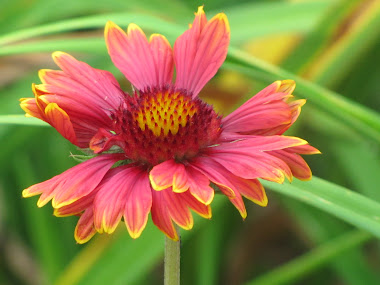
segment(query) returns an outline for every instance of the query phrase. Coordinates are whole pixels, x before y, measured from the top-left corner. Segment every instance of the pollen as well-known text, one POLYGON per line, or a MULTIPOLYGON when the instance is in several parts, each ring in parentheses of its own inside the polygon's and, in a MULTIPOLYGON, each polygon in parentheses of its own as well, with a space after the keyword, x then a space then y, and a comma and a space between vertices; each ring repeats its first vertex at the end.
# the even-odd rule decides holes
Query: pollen
POLYGON ((205 148, 215 143, 220 135, 221 131, 221 117, 215 113, 212 107, 199 99, 178 90, 165 89, 140 93, 136 93, 132 96, 126 96, 125 100, 117 111, 112 116, 114 123, 113 135, 118 146, 122 148, 126 155, 133 161, 141 164, 145 164, 150 167, 170 159, 174 159, 177 161, 184 161, 189 160, 201 152, 205 148))
POLYGON ((134 112, 133 117, 136 122, 142 131, 148 129, 152 131, 155 136, 159 136, 162 135, 167 136, 169 132, 173 135, 177 134, 180 126, 185 127, 188 121, 198 110, 195 101, 189 100, 188 96, 183 95, 179 92, 170 93, 167 89, 167 91, 157 93, 155 96, 144 96, 139 104, 139 109, 134 112))

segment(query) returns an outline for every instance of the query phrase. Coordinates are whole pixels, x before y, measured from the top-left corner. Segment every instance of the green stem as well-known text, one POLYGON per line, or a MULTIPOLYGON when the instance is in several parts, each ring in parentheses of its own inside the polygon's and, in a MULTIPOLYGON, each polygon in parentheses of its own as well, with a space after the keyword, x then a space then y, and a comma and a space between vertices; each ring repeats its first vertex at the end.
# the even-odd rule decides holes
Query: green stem
MULTIPOLYGON (((165 237, 165 248, 164 269, 164 284, 167 285, 179 285, 180 283, 180 236, 179 236, 179 240, 175 241, 169 238, 170 237, 165 237)), ((177 233, 179 234, 178 228, 176 226, 177 233)))

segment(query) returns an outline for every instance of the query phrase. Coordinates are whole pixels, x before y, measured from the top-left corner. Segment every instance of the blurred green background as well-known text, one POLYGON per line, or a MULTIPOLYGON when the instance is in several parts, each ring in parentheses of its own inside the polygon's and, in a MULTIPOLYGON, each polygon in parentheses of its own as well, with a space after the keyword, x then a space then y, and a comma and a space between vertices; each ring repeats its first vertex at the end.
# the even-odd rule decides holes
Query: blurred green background
POLYGON ((226 198, 218 195, 213 203, 213 220, 196 219, 194 229, 188 232, 183 231, 181 275, 182 284, 380 284, 380 253, 378 239, 380 235, 380 164, 379 155, 380 133, 380 27, 380 1, 307 1, 236 1, 218 0, 206 1, 110 0, 106 1, 42 0, 0 0, 0 174, 0 284, 163 284, 163 257, 164 235, 150 222, 139 240, 132 240, 122 224, 115 235, 98 235, 85 245, 77 245, 73 237, 77 217, 55 218, 50 204, 39 210, 36 205, 37 198, 21 199, 21 193, 24 188, 52 177, 76 164, 69 153, 80 153, 52 128, 23 117, 17 101, 22 97, 32 97, 31 82, 38 83, 37 70, 43 68, 56 68, 49 54, 56 50, 66 51, 97 68, 109 70, 115 74, 123 87, 128 88, 129 84, 112 63, 107 53, 103 39, 103 28, 107 20, 112 20, 125 29, 130 21, 138 24, 147 33, 162 33, 173 43, 192 20, 198 5, 205 4, 206 15, 210 18, 218 12, 226 12, 231 26, 231 45, 227 59, 220 71, 201 93, 201 97, 223 114, 228 114, 266 85, 278 79, 296 79, 296 97, 309 99, 299 119, 288 134, 302 137, 322 151, 322 155, 306 157, 315 176, 311 181, 280 185, 265 183, 270 204, 265 209, 246 201, 248 217, 244 222, 226 198))

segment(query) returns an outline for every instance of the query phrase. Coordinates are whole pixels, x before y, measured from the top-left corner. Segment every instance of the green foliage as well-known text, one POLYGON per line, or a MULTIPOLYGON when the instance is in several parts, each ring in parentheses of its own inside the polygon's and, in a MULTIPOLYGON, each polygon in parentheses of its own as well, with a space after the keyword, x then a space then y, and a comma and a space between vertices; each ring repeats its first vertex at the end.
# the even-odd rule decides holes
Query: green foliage
MULTIPOLYGON (((204 5, 208 16, 221 11, 226 12, 231 25, 232 45, 222 72, 236 71, 249 92, 232 94, 244 101, 262 86, 278 79, 294 79, 297 83, 296 96, 309 99, 292 134, 305 138, 322 151, 323 155, 306 158, 317 177, 308 182, 295 181, 281 185, 265 182, 270 204, 264 209, 247 202, 248 218, 244 223, 225 197, 217 195, 213 204, 212 221, 196 218, 194 230, 183 232, 182 284, 292 284, 299 282, 310 284, 375 284, 380 277, 374 267, 379 264, 380 212, 379 170, 380 115, 374 106, 380 106, 378 81, 380 5, 376 1, 211 1, 204 5), (251 55, 246 44, 264 37, 273 39, 282 34, 296 35, 293 49, 282 62, 268 63, 258 58, 261 54, 251 55), (369 255, 363 245, 373 248, 369 255)), ((77 163, 69 154, 82 155, 46 124, 34 118, 25 118, 17 103, 19 98, 32 96, 30 85, 38 82, 37 69, 54 67, 48 53, 58 50, 72 52, 95 67, 115 71, 120 83, 124 80, 110 63, 101 33, 106 21, 111 20, 124 27, 133 21, 146 31, 162 33, 173 43, 191 21, 198 2, 173 0, 165 6, 161 1, 106 1, 19 0, 3 2, 0 14, 0 71, 0 140, 2 148, 0 159, 2 173, 0 180, 0 284, 158 284, 162 278, 163 235, 150 222, 140 238, 132 241, 123 226, 112 236, 100 235, 85 246, 76 245, 72 236, 77 218, 55 218, 50 205, 38 210, 35 198, 21 199, 22 189, 58 174, 77 163), (12 254, 7 254, 12 245, 12 254)), ((217 79, 209 83, 218 91, 217 79)))

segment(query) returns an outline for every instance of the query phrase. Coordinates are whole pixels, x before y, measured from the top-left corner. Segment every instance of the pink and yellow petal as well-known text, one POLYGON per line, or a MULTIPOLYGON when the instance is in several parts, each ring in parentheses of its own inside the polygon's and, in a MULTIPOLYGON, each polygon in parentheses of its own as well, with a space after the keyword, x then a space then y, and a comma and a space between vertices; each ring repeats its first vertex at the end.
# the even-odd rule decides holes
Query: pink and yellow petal
POLYGON ((136 180, 136 175, 138 174, 138 170, 133 167, 125 166, 121 166, 112 169, 108 172, 101 184, 98 187, 96 196, 94 200, 94 224, 97 231, 102 233, 103 232, 110 233, 114 232, 123 215, 128 195, 130 195, 133 186, 136 180))
POLYGON ((163 35, 157 34, 151 34, 149 41, 149 45, 152 56, 154 62, 156 73, 156 81, 152 82, 153 86, 164 87, 170 84, 172 80, 174 69, 174 65, 173 54, 172 49, 169 42, 163 35))
POLYGON ((187 180, 186 182, 186 177, 183 173, 185 172, 185 168, 183 164, 177 163, 173 160, 168 160, 164 162, 153 167, 149 174, 149 178, 152 186, 154 190, 160 191, 172 186, 175 178, 176 185, 180 187, 180 189, 186 188, 187 180))
POLYGON ((188 191, 187 192, 181 193, 181 198, 187 205, 187 206, 202 217, 207 219, 211 219, 212 215, 211 207, 210 205, 206 205, 202 203, 197 199, 188 191))
POLYGON ((49 103, 45 109, 45 116, 47 121, 65 138, 71 142, 75 145, 77 142, 76 135, 72 124, 70 118, 66 112, 62 109, 55 103, 49 103))
POLYGON ((259 205, 263 207, 267 206, 268 202, 268 199, 264 188, 260 182, 256 179, 244 179, 240 177, 236 176, 231 176, 230 179, 231 179, 231 183, 233 183, 240 193, 242 195, 246 198, 259 205))
POLYGON ((212 201, 214 197, 214 189, 209 186, 210 182, 208 178, 203 174, 197 170, 191 167, 188 167, 187 170, 188 180, 189 190, 190 192, 197 200, 206 205, 209 205, 212 201))
POLYGON ((292 153, 286 150, 276 150, 278 151, 274 151, 270 152, 272 155, 277 157, 284 161, 290 167, 293 176, 301 180, 302 180, 306 181, 311 179, 312 177, 312 173, 310 168, 303 158, 299 155, 294 153, 292 153))
POLYGON ((150 44, 143 31, 135 24, 129 25, 126 33, 114 23, 109 21, 106 26, 105 31, 105 38, 109 54, 114 64, 139 91, 146 91, 150 88, 161 88, 171 83, 171 79, 173 72, 173 60, 170 46, 166 39, 162 36, 152 36, 150 44), (159 46, 159 50, 156 49, 159 46))
POLYGON ((96 231, 93 224, 93 212, 92 208, 88 208, 81 216, 79 220, 75 229, 74 235, 75 239, 79 244, 83 244, 87 242, 95 235, 96 231))
POLYGON ((110 72, 93 68, 85 63, 77 60, 69 54, 62 52, 54 52, 52 56, 57 65, 61 68, 63 72, 49 71, 42 71, 41 77, 43 82, 47 84, 54 85, 63 89, 63 93, 69 93, 81 90, 78 95, 87 98, 86 104, 93 103, 97 104, 100 109, 114 109, 118 107, 120 103, 120 99, 124 94, 114 76, 110 72), (76 86, 81 89, 72 88, 76 86))
POLYGON ((232 198, 228 197, 231 202, 236 208, 239 212, 242 218, 245 219, 247 217, 247 213, 245 205, 241 195, 237 192, 234 198, 232 198))
POLYGON ((198 10, 193 23, 188 30, 177 39, 174 46, 174 59, 177 72, 175 86, 179 89, 184 89, 191 93, 195 98, 198 94, 205 84, 214 76, 226 57, 230 38, 230 30, 228 21, 226 15, 222 13, 215 15, 208 23, 202 5, 198 10))
POLYGON ((41 114, 40 110, 37 105, 36 102, 35 98, 21 98, 20 101, 20 106, 24 111, 27 114, 24 114, 28 117, 34 117, 39 119, 44 120, 43 116, 41 114))
POLYGON ((37 204, 40 208, 53 198, 53 208, 59 208, 68 205, 91 193, 100 182, 105 174, 115 162, 122 158, 118 155, 105 155, 103 156, 93 158, 74 167, 48 180, 31 186, 23 191, 23 197, 28 197, 40 194, 42 194, 37 204))
POLYGON ((152 191, 152 199, 153 197, 152 203, 151 214, 153 223, 163 232, 170 238, 176 241, 178 241, 178 235, 173 225, 170 214, 167 207, 165 199, 163 193, 164 189, 163 191, 152 191))
POLYGON ((131 237, 135 239, 139 237, 147 224, 148 216, 152 206, 152 192, 149 181, 148 175, 145 173, 140 173, 133 185, 129 195, 127 198, 124 210, 124 220, 128 231, 131 237))
POLYGON ((53 214, 58 217, 63 217, 75 215, 78 215, 83 212, 88 208, 92 207, 93 203, 93 201, 97 192, 98 191, 93 191, 88 195, 83 197, 72 203, 65 206, 63 206, 59 208, 54 208, 54 212, 53 214))
POLYGON ((177 225, 178 225, 184 229, 189 230, 193 227, 193 218, 191 213, 187 206, 187 205, 181 198, 181 193, 177 193, 173 192, 171 188, 167 188, 169 189, 163 190, 162 195, 164 196, 165 202, 171 217, 177 225))
POLYGON ((294 80, 280 80, 282 81, 278 81, 274 82, 279 85, 278 86, 276 92, 278 92, 288 94, 292 94, 296 86, 296 84, 294 80))

